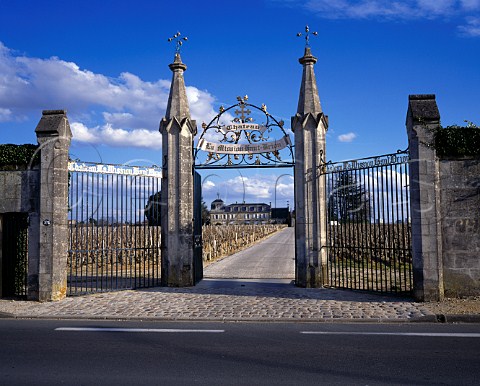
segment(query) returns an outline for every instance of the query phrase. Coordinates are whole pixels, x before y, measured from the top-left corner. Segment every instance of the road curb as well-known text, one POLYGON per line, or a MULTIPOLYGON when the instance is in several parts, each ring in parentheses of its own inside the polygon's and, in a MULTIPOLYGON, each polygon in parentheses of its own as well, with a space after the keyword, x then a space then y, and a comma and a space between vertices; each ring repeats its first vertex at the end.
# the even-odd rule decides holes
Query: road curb
POLYGON ((445 317, 446 323, 480 323, 480 314, 456 314, 458 315, 452 314, 446 314, 445 317))
POLYGON ((145 316, 141 317, 127 317, 112 315, 87 315, 73 316, 45 315, 16 315, 4 313, 0 313, 0 318, 5 318, 23 320, 33 319, 44 320, 94 320, 117 321, 146 321, 151 322, 155 321, 162 322, 198 322, 253 323, 315 323, 326 324, 330 323, 347 324, 395 324, 418 323, 434 324, 437 323, 446 323, 450 324, 459 323, 475 323, 480 324, 480 315, 475 314, 461 315, 427 315, 419 317, 409 318, 401 318, 397 319, 391 318, 326 318, 308 319, 300 318, 296 319, 292 318, 217 318, 202 318, 152 317, 145 316))
POLYGON ((480 314, 437 314, 433 315, 427 315, 410 319, 409 321, 413 323, 445 323, 449 324, 458 323, 480 323, 480 314))
POLYGON ((7 318, 15 318, 14 314, 2 312, 0 312, 0 319, 7 318))

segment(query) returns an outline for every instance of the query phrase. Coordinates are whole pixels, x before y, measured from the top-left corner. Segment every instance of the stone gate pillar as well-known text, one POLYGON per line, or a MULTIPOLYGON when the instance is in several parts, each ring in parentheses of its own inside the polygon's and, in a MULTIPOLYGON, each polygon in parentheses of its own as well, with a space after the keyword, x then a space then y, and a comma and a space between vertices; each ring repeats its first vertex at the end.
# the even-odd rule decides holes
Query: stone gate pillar
POLYGON ((325 180, 319 173, 321 165, 325 156, 325 135, 328 128, 328 118, 322 111, 313 67, 317 60, 311 53, 310 47, 306 47, 304 56, 298 60, 303 66, 303 73, 297 112, 292 118, 291 127, 295 137, 295 218, 296 286, 315 288, 327 284, 326 263, 326 254, 324 246, 326 242, 326 195, 325 180))
MULTIPOLYGON (((35 130, 40 149, 40 195, 38 216, 31 216, 30 220, 39 223, 31 225, 39 229, 37 242, 39 246, 38 255, 29 253, 29 272, 31 272, 30 266, 35 264, 34 271, 38 273, 38 279, 29 274, 29 298, 41 301, 51 301, 63 299, 66 295, 67 285, 68 218, 68 154, 72 135, 65 110, 45 110, 35 130), (35 294, 38 288, 38 296, 35 294)), ((29 248, 33 247, 29 240, 29 248)))
POLYGON ((442 256, 441 229, 437 189, 439 184, 439 172, 434 148, 428 145, 434 143, 434 131, 440 127, 440 115, 434 95, 410 95, 406 123, 409 142, 410 161, 409 172, 412 236, 412 259, 414 294, 415 298, 422 301, 438 301, 443 299, 442 256))
POLYGON ((169 65, 173 74, 166 114, 160 123, 160 132, 162 136, 162 158, 161 207, 161 276, 162 285, 176 287, 195 285, 194 273, 193 222, 194 213, 193 194, 193 155, 192 151, 193 139, 196 133, 196 122, 191 120, 183 75, 187 67, 183 64, 179 53, 177 52, 173 63, 169 65))

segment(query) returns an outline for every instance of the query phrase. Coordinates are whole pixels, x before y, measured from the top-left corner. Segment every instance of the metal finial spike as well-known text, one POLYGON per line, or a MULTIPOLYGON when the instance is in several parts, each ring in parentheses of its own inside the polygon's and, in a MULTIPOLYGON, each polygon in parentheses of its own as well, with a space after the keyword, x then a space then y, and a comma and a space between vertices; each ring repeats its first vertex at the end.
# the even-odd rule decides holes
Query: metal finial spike
MULTIPOLYGON (((308 47, 310 46, 310 41, 309 43, 310 35, 311 34, 317 37, 318 33, 319 32, 310 32, 310 29, 308 25, 306 25, 305 30, 305 46, 308 47)), ((303 34, 298 32, 296 36, 299 37, 303 36, 303 34)))
POLYGON ((168 42, 175 41, 175 47, 176 53, 180 53, 181 46, 183 45, 183 41, 187 41, 188 39, 189 38, 185 37, 180 38, 181 34, 178 30, 177 33, 172 37, 168 39, 168 42))

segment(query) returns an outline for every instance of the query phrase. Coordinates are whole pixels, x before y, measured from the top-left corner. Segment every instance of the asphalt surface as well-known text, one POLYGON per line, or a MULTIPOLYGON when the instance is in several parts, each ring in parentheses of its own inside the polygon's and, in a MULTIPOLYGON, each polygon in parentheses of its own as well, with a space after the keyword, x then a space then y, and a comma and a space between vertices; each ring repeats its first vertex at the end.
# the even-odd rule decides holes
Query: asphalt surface
POLYGON ((476 385, 480 376, 480 325, 368 324, 250 323, 146 322, 80 321, 0 320, 0 385, 52 385, 57 384, 80 385, 94 384, 111 385, 135 384, 150 385, 351 385, 476 385))
POLYGON ((204 269, 204 278, 243 279, 288 279, 293 280, 295 277, 295 259, 294 228, 290 227, 276 233, 268 238, 264 241, 233 255, 211 264, 204 269))

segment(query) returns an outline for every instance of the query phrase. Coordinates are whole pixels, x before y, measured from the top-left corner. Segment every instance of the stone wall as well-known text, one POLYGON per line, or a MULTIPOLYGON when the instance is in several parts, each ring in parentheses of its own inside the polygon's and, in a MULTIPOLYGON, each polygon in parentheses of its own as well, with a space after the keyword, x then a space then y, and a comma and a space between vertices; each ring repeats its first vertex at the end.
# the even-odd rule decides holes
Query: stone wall
POLYGON ((434 132, 440 129, 440 116, 434 95, 410 95, 407 117, 407 128, 411 160, 410 165, 410 184, 412 223, 412 240, 414 295, 420 301, 441 301, 445 297, 480 295, 480 159, 472 157, 466 158, 439 157, 435 149, 434 132))
MULTIPOLYGON (((68 152, 72 135, 65 110, 45 110, 35 130, 40 151, 40 164, 29 170, 0 171, 0 241, 3 237, 3 230, 5 225, 2 214, 9 213, 28 213, 28 282, 27 295, 28 299, 44 301, 59 300, 65 297, 66 293, 67 241, 68 237, 67 219, 68 211, 68 152)), ((3 264, 2 249, 0 247, 0 290, 2 277, 1 268, 3 264)))
POLYGON ((17 212, 25 212, 29 213, 38 211, 39 179, 39 172, 38 168, 35 170, 0 170, 0 213, 17 212))
POLYGON ((446 297, 455 297, 469 295, 480 295, 480 159, 466 159, 460 160, 448 159, 441 159, 437 161, 439 165, 439 187, 441 220, 443 261, 443 271, 444 293, 446 297))
MULTIPOLYGON (((33 219, 38 218, 39 206, 39 190, 40 170, 38 168, 31 170, 0 170, 0 298, 2 295, 2 285, 3 273, 2 269, 3 263, 3 252, 2 237, 4 226, 9 226, 3 222, 3 214, 8 213, 27 213, 28 215, 30 224, 28 230, 29 249, 32 256, 31 260, 35 261, 39 232, 38 222, 33 219)), ((35 288, 35 280, 38 275, 34 266, 30 264, 29 268, 28 279, 29 286, 31 285, 35 288)))

